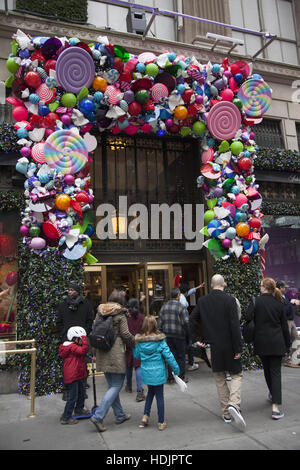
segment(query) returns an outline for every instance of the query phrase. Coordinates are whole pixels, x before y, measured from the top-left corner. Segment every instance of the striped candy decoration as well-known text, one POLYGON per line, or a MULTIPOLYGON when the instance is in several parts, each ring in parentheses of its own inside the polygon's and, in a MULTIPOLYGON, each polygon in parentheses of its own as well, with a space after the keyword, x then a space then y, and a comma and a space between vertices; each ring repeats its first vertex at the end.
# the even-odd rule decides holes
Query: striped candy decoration
POLYGON ((62 130, 52 133, 46 140, 44 148, 44 155, 46 162, 50 167, 55 169, 64 175, 69 174, 74 174, 80 171, 85 166, 88 161, 88 150, 83 138, 69 130, 62 130))

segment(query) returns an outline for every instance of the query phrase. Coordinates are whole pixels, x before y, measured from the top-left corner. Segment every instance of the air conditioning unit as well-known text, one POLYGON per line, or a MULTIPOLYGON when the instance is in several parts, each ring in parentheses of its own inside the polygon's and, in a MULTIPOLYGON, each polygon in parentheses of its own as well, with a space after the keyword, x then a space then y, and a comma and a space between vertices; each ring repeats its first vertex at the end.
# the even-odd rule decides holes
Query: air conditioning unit
POLYGON ((131 7, 128 12, 126 20, 127 24, 127 31, 133 33, 141 35, 143 35, 147 25, 145 11, 137 8, 131 7))

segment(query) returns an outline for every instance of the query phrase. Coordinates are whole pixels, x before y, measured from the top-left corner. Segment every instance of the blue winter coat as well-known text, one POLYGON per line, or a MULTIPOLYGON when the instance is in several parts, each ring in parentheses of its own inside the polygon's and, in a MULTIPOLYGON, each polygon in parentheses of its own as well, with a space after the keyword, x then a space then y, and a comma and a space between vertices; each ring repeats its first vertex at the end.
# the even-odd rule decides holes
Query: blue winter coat
POLYGON ((135 336, 136 346, 133 351, 134 357, 141 360, 141 378, 143 383, 147 385, 160 385, 166 383, 167 377, 165 362, 165 360, 177 376, 180 371, 180 369, 166 342, 164 334, 144 336, 139 334, 135 336))

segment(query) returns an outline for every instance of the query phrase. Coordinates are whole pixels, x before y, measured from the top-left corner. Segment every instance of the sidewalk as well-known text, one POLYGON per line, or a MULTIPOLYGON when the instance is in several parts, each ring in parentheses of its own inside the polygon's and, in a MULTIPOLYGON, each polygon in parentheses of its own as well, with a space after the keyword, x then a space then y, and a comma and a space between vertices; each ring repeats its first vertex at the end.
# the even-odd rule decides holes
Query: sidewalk
MULTIPOLYGON (((196 450, 300 450, 300 399, 299 392, 300 370, 283 367, 282 371, 284 419, 277 421, 271 420, 271 407, 267 400, 267 391, 262 371, 244 372, 242 396, 242 410, 247 426, 245 432, 240 432, 231 424, 222 422, 215 384, 210 370, 205 363, 201 363, 198 370, 186 373, 189 379, 187 394, 181 393, 176 385, 165 385, 165 413, 168 426, 164 432, 157 431, 157 417, 156 404, 154 400, 149 428, 139 429, 138 425, 143 413, 144 402, 138 403, 134 400, 137 393, 127 394, 123 388, 121 392, 121 400, 124 410, 133 416, 130 420, 121 425, 115 425, 112 410, 108 414, 104 422, 108 429, 105 433, 99 434, 90 420, 81 420, 78 424, 71 426, 63 426, 58 422, 64 406, 61 394, 42 397, 37 397, 35 407, 36 417, 28 418, 30 410, 30 401, 25 397, 17 394, 1 395, 0 406, 0 450, 168 450, 181 450, 185 451, 196 450)), ((105 376, 97 376, 96 380, 98 405, 106 389, 105 376)), ((88 378, 89 384, 87 406, 93 407, 92 379, 88 378)))

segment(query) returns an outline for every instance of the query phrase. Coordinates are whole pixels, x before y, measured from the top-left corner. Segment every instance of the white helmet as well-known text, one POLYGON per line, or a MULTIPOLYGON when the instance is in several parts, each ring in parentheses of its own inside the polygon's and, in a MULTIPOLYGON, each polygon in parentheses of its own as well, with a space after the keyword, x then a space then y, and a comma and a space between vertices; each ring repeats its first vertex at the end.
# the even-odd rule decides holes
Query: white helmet
POLYGON ((81 326, 70 327, 67 333, 67 337, 69 341, 73 341, 71 340, 75 337, 79 337, 86 336, 86 332, 81 326))

